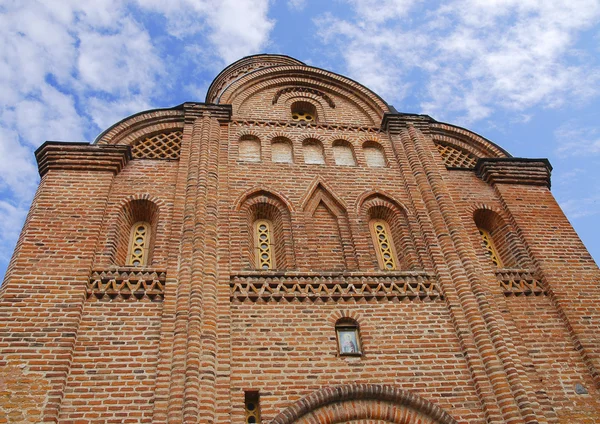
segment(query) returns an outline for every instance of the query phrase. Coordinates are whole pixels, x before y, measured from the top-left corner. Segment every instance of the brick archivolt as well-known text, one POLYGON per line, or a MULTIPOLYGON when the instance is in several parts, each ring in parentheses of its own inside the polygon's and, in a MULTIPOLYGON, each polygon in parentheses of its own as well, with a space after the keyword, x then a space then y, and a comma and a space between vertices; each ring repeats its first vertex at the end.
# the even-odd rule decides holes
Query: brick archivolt
POLYGON ((247 74, 263 68, 284 65, 305 65, 300 61, 285 55, 278 55, 258 54, 260 55, 249 56, 239 60, 225 68, 213 81, 207 92, 206 103, 217 103, 224 88, 234 81, 247 74))
POLYGON ((270 424, 274 424, 343 423, 365 420, 384 423, 403 424, 419 423, 424 424, 457 424, 456 420, 449 414, 436 405, 414 393, 391 386, 363 384, 328 387, 312 393, 298 401, 275 417, 270 424))
POLYGON ((180 107, 168 109, 158 109, 140 113, 128 117, 108 128, 97 137, 93 144, 106 145, 132 145, 137 141, 159 133, 176 131, 182 129, 184 125, 184 110, 180 107))
POLYGON ((487 158, 510 157, 508 153, 492 142, 466 129, 443 123, 436 122, 430 124, 429 128, 433 139, 436 144, 448 145, 453 147, 458 150, 466 152, 476 158, 487 158))
POLYGON ((249 98, 265 90, 273 88, 298 87, 311 88, 322 92, 334 99, 338 97, 343 99, 347 102, 355 105, 356 111, 368 117, 373 125, 378 125, 384 114, 389 112, 389 107, 380 97, 365 87, 353 81, 330 72, 306 66, 277 66, 261 69, 245 75, 230 84, 224 91, 217 103, 222 104, 232 104, 235 115, 240 110, 244 102, 249 98))

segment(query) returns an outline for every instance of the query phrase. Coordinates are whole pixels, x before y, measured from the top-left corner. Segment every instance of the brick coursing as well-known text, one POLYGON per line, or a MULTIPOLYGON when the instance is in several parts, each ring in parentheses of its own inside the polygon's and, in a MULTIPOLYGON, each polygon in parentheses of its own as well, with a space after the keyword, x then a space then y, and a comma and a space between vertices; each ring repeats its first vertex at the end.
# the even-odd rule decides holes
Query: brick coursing
POLYGON ((456 423, 591 423, 600 421, 600 308, 600 272, 549 191, 551 169, 547 161, 514 158, 481 136, 425 116, 393 113, 379 97, 356 82, 286 57, 259 54, 228 67, 212 84, 208 103, 185 103, 177 108, 143 112, 117 123, 101 135, 94 145, 46 142, 36 153, 42 178, 0 292, 0 423, 185 422, 219 423, 244 422, 244 391, 259 391, 262 421, 280 424, 324 422, 456 423), (179 159, 131 158, 131 146, 154 135, 182 131, 179 159), (386 219, 398 254, 399 270, 380 271, 369 227, 369 219, 386 219), (256 219, 272 220, 276 269, 256 271, 252 222, 256 219), (142 267, 125 266, 130 225, 145 220, 152 228, 150 261, 142 267), (359 325, 363 356, 339 356, 334 324, 343 317, 359 325), (478 159, 475 169, 448 169, 435 144, 452 145, 478 159), (477 225, 485 227, 494 238, 506 268, 496 269, 482 247, 477 225), (289 109, 295 100, 315 104, 317 123, 292 122, 289 109), (304 163, 304 150, 308 138, 321 144, 324 164, 304 163), (291 148, 292 162, 273 162, 272 142, 284 139, 291 148), (258 144, 253 162, 240 157, 239 140, 253 136, 258 144), (384 167, 369 167, 364 148, 379 145, 385 158, 384 167), (335 146, 345 145, 354 157, 336 165, 335 146))

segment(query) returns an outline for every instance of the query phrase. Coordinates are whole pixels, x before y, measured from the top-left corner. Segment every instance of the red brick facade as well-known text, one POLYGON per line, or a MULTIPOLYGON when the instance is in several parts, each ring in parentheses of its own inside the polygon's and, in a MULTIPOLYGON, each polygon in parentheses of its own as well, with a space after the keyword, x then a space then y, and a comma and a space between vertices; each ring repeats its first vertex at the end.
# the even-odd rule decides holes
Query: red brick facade
POLYGON ((42 179, 0 292, 0 423, 180 423, 246 423, 245 398, 258 397, 262 423, 600 423, 600 272, 550 193, 550 165, 543 159, 515 159, 493 143, 467 130, 435 121, 428 116, 397 113, 375 94, 354 81, 283 56, 262 55, 245 58, 224 69, 209 88, 206 103, 187 103, 175 108, 139 113, 112 126, 92 144, 46 142, 36 153, 42 179), (361 354, 341 355, 336 333, 338 323, 351 323, 359 334, 361 354), (130 266, 132 228, 141 221, 147 225, 146 264, 130 266), (372 222, 384 222, 393 258, 385 265, 372 222), (270 245, 261 251, 256 222, 269 222, 270 245), (291 113, 298 110, 312 122, 294 120, 291 113), (266 251, 270 256, 264 270, 258 260, 266 251), (481 235, 491 238, 489 254, 481 235))

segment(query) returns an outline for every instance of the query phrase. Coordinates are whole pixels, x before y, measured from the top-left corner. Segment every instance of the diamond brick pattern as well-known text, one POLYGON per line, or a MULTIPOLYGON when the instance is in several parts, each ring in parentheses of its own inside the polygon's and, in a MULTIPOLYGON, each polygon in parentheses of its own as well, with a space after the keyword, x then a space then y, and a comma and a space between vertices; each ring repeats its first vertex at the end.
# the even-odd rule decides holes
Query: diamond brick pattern
POLYGON ((442 299, 437 280, 428 274, 413 275, 395 276, 385 277, 361 276, 344 277, 293 276, 287 277, 244 277, 234 276, 230 282, 231 298, 242 301, 247 300, 279 301, 306 300, 338 301, 362 299, 369 300, 398 299, 442 299))
POLYGON ((475 167, 478 158, 468 152, 453 146, 445 144, 440 143, 436 143, 436 146, 442 157, 447 168, 466 168, 471 169, 475 167))
POLYGON ((146 138, 135 143, 132 148, 132 154, 133 158, 144 159, 179 159, 182 137, 182 131, 175 131, 173 132, 159 134, 146 138))

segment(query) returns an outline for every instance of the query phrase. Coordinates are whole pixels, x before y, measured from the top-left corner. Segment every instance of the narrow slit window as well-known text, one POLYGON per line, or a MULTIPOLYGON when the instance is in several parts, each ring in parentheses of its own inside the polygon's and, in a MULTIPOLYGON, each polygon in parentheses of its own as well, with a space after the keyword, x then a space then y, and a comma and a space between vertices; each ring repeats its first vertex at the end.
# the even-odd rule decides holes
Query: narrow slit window
POLYGON ((150 239, 150 225, 146 222, 137 222, 132 227, 127 265, 134 266, 143 266, 147 264, 150 239))
POLYGON ((256 262, 256 267, 261 270, 269 270, 275 268, 275 261, 273 245, 273 234, 271 222, 267 220, 259 220, 255 222, 255 240, 256 262))
POLYGON ((492 238, 489 232, 481 228, 478 228, 482 241, 485 251, 487 255, 495 265, 497 267, 503 267, 502 262, 495 246, 492 238))
POLYGON ((370 227, 374 245, 375 248, 380 269, 385 270, 397 270, 397 262, 390 230, 387 222, 380 220, 372 220, 370 223, 370 227))
POLYGON ((260 423, 260 416, 259 391, 245 391, 245 423, 250 424, 260 423))

